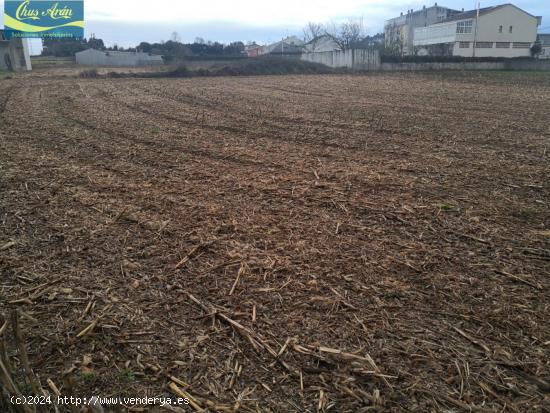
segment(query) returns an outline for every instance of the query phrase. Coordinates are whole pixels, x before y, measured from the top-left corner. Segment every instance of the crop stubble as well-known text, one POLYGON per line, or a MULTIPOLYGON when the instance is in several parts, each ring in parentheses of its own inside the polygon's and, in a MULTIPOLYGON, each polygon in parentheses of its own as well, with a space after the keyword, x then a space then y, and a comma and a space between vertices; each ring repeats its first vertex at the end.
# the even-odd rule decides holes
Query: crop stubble
MULTIPOLYGON (((1 311, 6 321, 17 307, 30 365, 45 389, 49 378, 63 394, 139 395, 173 392, 192 396, 196 408, 224 411, 308 411, 417 410, 545 411, 549 405, 549 196, 550 81, 541 75, 533 82, 516 82, 524 73, 497 80, 472 74, 452 77, 407 74, 367 76, 302 76, 171 79, 91 79, 30 75, 0 82, 0 262, 2 289, 1 311)), ((18 347, 7 323, 3 333, 6 348, 18 347)), ((14 377, 23 380, 22 368, 14 357, 14 377)))

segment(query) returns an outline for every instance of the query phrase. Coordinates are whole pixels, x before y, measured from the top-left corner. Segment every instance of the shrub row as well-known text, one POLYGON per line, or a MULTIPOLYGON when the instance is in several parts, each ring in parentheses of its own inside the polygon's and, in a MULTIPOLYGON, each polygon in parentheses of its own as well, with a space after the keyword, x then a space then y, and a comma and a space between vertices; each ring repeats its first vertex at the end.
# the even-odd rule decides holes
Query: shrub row
MULTIPOLYGON (((335 73, 335 70, 321 64, 291 58, 271 57, 261 57, 237 62, 217 68, 192 70, 188 69, 186 66, 179 66, 174 69, 163 71, 153 72, 131 73, 110 72, 105 76, 114 78, 129 77, 152 78, 178 78, 195 77, 218 76, 244 76, 267 75, 308 74, 324 74, 335 73)), ((89 78, 100 77, 95 69, 80 72, 80 77, 89 78)))

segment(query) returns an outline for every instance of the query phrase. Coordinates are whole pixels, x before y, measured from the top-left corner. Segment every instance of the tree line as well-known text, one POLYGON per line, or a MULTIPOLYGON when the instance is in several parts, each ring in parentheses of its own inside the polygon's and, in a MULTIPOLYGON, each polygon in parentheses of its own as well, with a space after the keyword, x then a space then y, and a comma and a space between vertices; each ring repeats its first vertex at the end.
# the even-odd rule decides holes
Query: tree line
MULTIPOLYGON (((165 61, 176 60, 188 57, 240 57, 244 55, 245 45, 241 40, 225 44, 216 41, 212 42, 197 36, 193 42, 187 43, 181 42, 178 32, 172 32, 170 40, 152 43, 146 42, 139 43, 136 47, 124 48, 116 44, 107 48, 103 40, 93 35, 87 39, 43 39, 42 56, 70 57, 79 52, 91 48, 107 51, 137 51, 164 56, 165 61)), ((373 36, 368 36, 362 19, 350 19, 340 23, 322 23, 309 22, 303 30, 303 39, 309 46, 311 51, 315 51, 316 46, 324 38, 329 38, 342 50, 353 48, 383 47, 383 34, 377 34, 373 36)))
POLYGON ((330 22, 326 23, 309 22, 303 29, 303 36, 306 43, 309 44, 310 50, 314 52, 319 43, 325 38, 332 40, 339 48, 343 50, 355 48, 365 48, 370 47, 383 48, 384 42, 384 35, 381 33, 371 36, 367 35, 367 31, 362 18, 352 18, 339 23, 330 22))
POLYGON ((241 56, 245 49, 244 43, 239 41, 226 44, 208 41, 197 37, 193 43, 181 43, 177 37, 177 33, 174 33, 171 40, 155 43, 141 42, 137 47, 124 48, 117 45, 106 47, 103 40, 94 36, 80 40, 74 39, 42 39, 43 46, 42 55, 47 56, 65 57, 72 56, 76 53, 91 48, 107 51, 137 51, 154 54, 162 55, 167 60, 175 59, 193 56, 212 57, 232 57, 241 56))

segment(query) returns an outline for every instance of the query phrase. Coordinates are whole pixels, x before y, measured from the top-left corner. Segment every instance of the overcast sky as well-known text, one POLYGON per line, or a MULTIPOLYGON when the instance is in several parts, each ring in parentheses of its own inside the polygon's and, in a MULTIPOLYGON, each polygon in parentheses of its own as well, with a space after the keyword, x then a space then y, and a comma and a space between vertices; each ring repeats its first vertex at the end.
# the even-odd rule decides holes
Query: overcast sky
MULTIPOLYGON (((241 40, 246 42, 254 40, 260 43, 275 41, 286 35, 296 34, 301 36, 301 28, 309 21, 324 22, 342 20, 351 17, 362 17, 370 35, 383 30, 384 20, 397 16, 400 12, 409 9, 420 9, 423 5, 430 6, 433 2, 402 0, 275 0, 266 1, 250 0, 156 0, 85 0, 85 31, 87 36, 93 33, 110 45, 116 43, 124 47, 133 46, 142 41, 152 42, 170 39, 171 33, 176 31, 184 42, 192 42, 197 36, 208 40, 226 42, 241 40)), ((516 0, 514 4, 532 14, 544 16, 540 32, 550 32, 550 0, 516 0)), ((449 0, 439 1, 439 5, 459 9, 468 9, 475 8, 475 0, 449 0)), ((500 4, 507 1, 481 0, 481 7, 500 4)), ((3 10, 3 0, 0 4, 3 10)))

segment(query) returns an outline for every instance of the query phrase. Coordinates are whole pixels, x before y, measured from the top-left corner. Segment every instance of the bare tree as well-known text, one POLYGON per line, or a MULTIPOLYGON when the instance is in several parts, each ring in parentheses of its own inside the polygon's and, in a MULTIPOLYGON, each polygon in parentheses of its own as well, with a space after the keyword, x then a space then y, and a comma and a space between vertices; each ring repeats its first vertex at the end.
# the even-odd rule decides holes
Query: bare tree
POLYGON ((304 42, 310 45, 310 51, 315 52, 316 47, 319 42, 321 37, 324 33, 324 28, 322 24, 313 22, 309 22, 303 30, 304 38, 304 42))
POLYGON ((366 31, 361 17, 357 19, 351 19, 338 25, 334 23, 328 25, 324 33, 331 38, 342 50, 350 49, 366 38, 366 31))
POLYGON ((387 51, 392 55, 397 56, 403 56, 405 47, 405 37, 403 31, 400 29, 398 29, 392 32, 391 36, 388 36, 388 40, 386 46, 387 51))
POLYGON ((181 38, 177 31, 175 31, 171 33, 171 38, 170 40, 174 42, 179 43, 181 42, 181 38))

